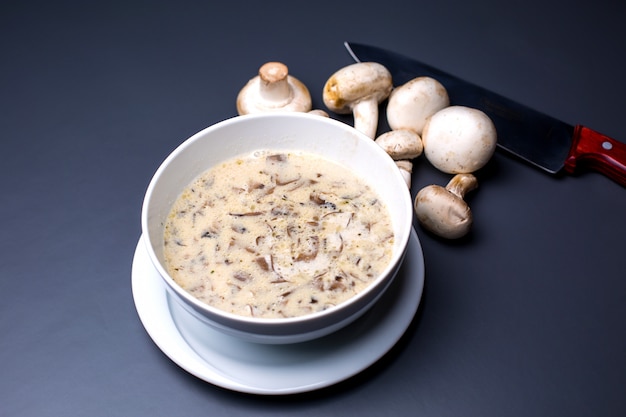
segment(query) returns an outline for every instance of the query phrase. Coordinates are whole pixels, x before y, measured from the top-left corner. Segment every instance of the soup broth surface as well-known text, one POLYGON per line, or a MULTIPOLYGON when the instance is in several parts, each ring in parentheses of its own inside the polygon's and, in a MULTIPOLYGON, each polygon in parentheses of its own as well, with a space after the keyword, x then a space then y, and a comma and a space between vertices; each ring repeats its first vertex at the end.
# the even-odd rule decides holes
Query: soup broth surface
POLYGON ((375 192, 349 169, 319 156, 307 153, 261 150, 252 154, 231 159, 203 173, 184 190, 173 206, 166 222, 164 237, 166 266, 173 279, 188 292, 205 303, 238 315, 271 318, 295 317, 323 310, 343 302, 363 290, 384 270, 391 258, 394 235, 389 211, 375 192))

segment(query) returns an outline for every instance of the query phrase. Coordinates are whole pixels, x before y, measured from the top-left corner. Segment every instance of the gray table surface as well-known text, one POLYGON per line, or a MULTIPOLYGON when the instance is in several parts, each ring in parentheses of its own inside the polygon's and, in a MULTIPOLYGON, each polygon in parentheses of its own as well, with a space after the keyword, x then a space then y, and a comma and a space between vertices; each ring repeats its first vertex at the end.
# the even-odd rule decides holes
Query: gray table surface
MULTIPOLYGON (((140 230, 140 210, 145 189, 156 168, 172 149, 196 131, 236 114, 235 96, 265 61, 280 60, 311 89, 315 107, 323 108, 321 93, 326 77, 351 61, 341 43, 346 40, 373 44, 416 57, 572 124, 582 123, 624 142, 626 3, 604 0, 574 4, 555 0, 402 2, 299 2, 111 1, 104 2, 44 1, 3 2, 0 6, 0 233, 0 416, 138 416, 203 415, 378 416, 383 415, 478 416, 625 416, 626 408, 626 189, 595 173, 569 177, 551 177, 498 152, 479 176, 481 186, 469 198, 477 222, 471 236, 455 244, 437 239, 417 228, 425 257, 426 285, 419 311, 403 339, 387 356, 359 375, 321 391, 286 397, 247 395, 218 388, 182 370, 155 346, 139 320, 131 293, 131 265, 140 230)), ((448 179, 421 158, 414 169, 413 192, 430 183, 445 183, 448 179)))

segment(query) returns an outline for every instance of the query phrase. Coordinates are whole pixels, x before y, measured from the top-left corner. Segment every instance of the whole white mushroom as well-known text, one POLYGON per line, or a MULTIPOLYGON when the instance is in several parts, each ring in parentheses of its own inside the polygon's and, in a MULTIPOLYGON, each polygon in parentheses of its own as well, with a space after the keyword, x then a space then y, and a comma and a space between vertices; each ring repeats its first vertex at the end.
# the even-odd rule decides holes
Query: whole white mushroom
POLYGON ((407 129, 400 129, 383 133, 374 140, 381 147, 395 160, 410 160, 416 158, 421 155, 423 151, 423 147, 421 139, 415 131, 407 129))
POLYGON ((431 164, 443 172, 453 174, 474 172, 484 166, 492 156, 495 150, 497 141, 497 134, 494 124, 488 116, 480 110, 463 106, 451 106, 443 109, 430 116, 426 122, 422 134, 422 141, 424 149, 424 154, 431 164))
POLYGON ((323 87, 323 100, 328 109, 339 114, 347 114, 352 113, 354 118, 354 127, 374 140, 378 124, 379 105, 383 100, 387 99, 393 87, 391 74, 383 65, 373 62, 360 62, 341 68, 330 76, 323 87))
POLYGON ((311 110, 312 100, 308 89, 300 80, 288 74, 288 67, 280 62, 267 62, 259 68, 258 75, 249 80, 239 93, 236 100, 238 115, 275 111, 284 111, 307 112, 311 110))
POLYGON ((475 189, 478 185, 476 177, 472 174, 457 174, 450 181, 445 188, 438 185, 430 185, 423 188, 418 192, 414 201, 415 214, 422 227, 439 236, 448 239, 458 239, 468 233, 473 223, 473 216, 470 208, 464 200, 466 193, 475 189))
POLYGON ((387 120, 390 128, 394 130, 403 129, 410 129, 421 135, 427 119, 438 111, 450 105, 449 97, 446 89, 440 82, 433 78, 425 76, 421 76, 413 79, 402 85, 393 89, 389 97, 386 112, 387 120))

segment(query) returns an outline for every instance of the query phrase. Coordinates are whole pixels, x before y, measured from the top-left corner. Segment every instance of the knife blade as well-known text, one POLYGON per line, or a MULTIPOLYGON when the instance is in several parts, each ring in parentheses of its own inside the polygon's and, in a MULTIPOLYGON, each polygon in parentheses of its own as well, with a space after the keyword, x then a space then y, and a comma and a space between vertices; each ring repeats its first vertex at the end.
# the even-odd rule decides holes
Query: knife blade
POLYGON ((416 60, 388 50, 373 46, 349 42, 344 42, 345 47, 356 62, 376 62, 385 66, 390 71, 395 86, 399 86, 418 76, 428 76, 436 79, 447 89, 451 105, 460 105, 479 109, 491 118, 496 128, 498 137, 498 147, 523 160, 552 174, 564 173, 575 174, 585 169, 598 172, 626 187, 626 144, 582 125, 570 125, 484 88, 416 60))

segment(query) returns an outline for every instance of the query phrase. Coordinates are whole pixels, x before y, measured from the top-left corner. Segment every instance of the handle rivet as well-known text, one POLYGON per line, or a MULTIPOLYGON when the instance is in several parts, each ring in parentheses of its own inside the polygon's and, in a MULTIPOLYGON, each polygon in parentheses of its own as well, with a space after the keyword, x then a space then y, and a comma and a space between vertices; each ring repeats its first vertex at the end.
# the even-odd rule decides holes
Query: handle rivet
POLYGON ((611 150, 613 146, 611 142, 606 141, 602 143, 602 147, 606 150, 611 150))

